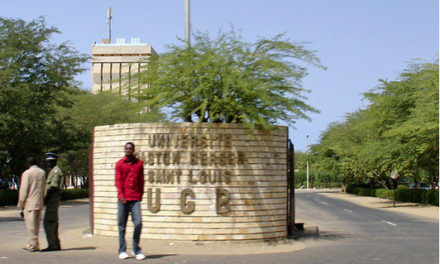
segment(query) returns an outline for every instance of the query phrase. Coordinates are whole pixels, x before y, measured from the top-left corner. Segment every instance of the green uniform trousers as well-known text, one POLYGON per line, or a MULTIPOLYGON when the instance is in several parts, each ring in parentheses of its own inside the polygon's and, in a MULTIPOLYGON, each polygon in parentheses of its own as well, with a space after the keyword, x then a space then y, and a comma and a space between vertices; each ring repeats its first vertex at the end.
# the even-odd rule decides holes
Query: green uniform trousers
POLYGON ((58 235, 58 210, 60 203, 60 195, 52 195, 46 202, 46 208, 43 223, 46 236, 48 244, 48 248, 55 249, 60 249, 60 241, 58 235))

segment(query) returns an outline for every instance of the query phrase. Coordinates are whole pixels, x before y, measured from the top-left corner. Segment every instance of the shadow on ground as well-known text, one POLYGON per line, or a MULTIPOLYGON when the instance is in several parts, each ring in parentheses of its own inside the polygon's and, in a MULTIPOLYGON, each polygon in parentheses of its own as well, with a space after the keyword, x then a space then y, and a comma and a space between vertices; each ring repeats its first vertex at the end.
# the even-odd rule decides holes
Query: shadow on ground
POLYGON ((317 226, 313 226, 307 228, 303 230, 298 230, 294 231, 293 235, 288 237, 287 240, 297 241, 314 240, 336 240, 348 238, 353 237, 353 235, 352 234, 348 234, 335 232, 325 231, 321 231, 317 226))
POLYGON ((159 259, 165 257, 171 256, 175 256, 178 254, 158 254, 154 255, 147 255, 147 259, 159 259))
POLYGON ((63 248, 62 251, 79 251, 92 250, 96 250, 96 247, 95 247, 89 246, 91 247, 85 247, 69 248, 63 248))
POLYGON ((20 221, 24 221, 24 219, 20 217, 0 217, 0 222, 5 222, 20 221))

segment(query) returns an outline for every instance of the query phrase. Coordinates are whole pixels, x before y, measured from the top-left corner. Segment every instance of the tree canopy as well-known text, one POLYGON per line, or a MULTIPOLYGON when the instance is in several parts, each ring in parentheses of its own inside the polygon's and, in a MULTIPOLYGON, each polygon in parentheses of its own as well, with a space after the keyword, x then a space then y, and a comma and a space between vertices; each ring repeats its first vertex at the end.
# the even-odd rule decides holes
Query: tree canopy
POLYGON ((397 169, 400 175, 416 182, 422 180, 429 181, 438 180, 439 170, 439 114, 438 110, 439 102, 439 67, 438 61, 434 63, 412 64, 394 81, 380 80, 379 86, 363 95, 370 103, 365 109, 361 109, 347 115, 345 121, 330 124, 327 130, 322 134, 320 143, 312 147, 317 163, 342 177, 348 182, 360 182, 372 179, 383 182, 387 182, 392 170, 397 169))
POLYGON ((141 115, 142 109, 140 105, 109 93, 92 94, 79 88, 79 84, 74 79, 75 75, 84 71, 83 63, 87 61, 88 57, 80 54, 66 43, 56 44, 52 41, 53 35, 60 32, 55 28, 47 26, 43 18, 28 22, 18 19, 8 19, 0 18, 0 136, 0 178, 9 175, 20 175, 24 170, 26 157, 31 156, 42 159, 46 151, 55 151, 59 154, 63 169, 67 175, 87 176, 87 160, 89 146, 92 140, 93 127, 100 125, 108 125, 124 122, 156 122, 163 119, 163 115, 156 110, 141 115))
POLYGON ((262 38, 254 43, 249 43, 242 41, 241 37, 232 30, 226 33, 220 33, 216 39, 212 39, 206 34, 198 33, 194 34, 194 41, 191 46, 181 45, 169 45, 169 51, 151 59, 148 65, 141 73, 140 82, 150 87, 141 93, 138 100, 154 108, 167 108, 171 114, 171 118, 183 120, 190 122, 235 123, 242 123, 253 127, 268 128, 281 119, 292 125, 298 119, 309 119, 306 112, 318 112, 318 110, 307 104, 305 94, 309 91, 302 87, 302 80, 307 73, 306 64, 323 68, 314 52, 306 49, 304 44, 291 42, 285 39, 283 35, 278 35, 270 39, 262 38))
MULTIPOLYGON (((56 44, 51 41, 53 35, 60 32, 54 27, 48 27, 43 18, 27 22, 20 19, 10 19, 0 18, 0 139, 0 151, 5 158, 0 160, 7 160, 8 166, 13 174, 20 174, 24 166, 26 156, 37 155, 49 148, 53 147, 58 133, 59 125, 56 115, 58 107, 70 107, 71 101, 67 98, 68 94, 78 91, 78 84, 74 80, 75 75, 84 71, 83 63, 87 60, 87 56, 78 53, 66 43, 56 44)), ((3 163, 0 167, 6 166, 3 163)))
POLYGON ((119 123, 158 122, 164 120, 164 115, 156 111, 150 111, 141 115, 139 105, 135 102, 128 101, 111 92, 101 92, 97 94, 92 94, 86 90, 81 92, 69 95, 68 98, 73 104, 69 107, 60 107, 58 111, 57 117, 61 125, 57 135, 58 141, 57 145, 61 154, 60 162, 64 172, 68 175, 73 175, 81 177, 87 176, 88 172, 88 161, 89 147, 92 141, 94 127, 102 125, 111 125, 119 123))

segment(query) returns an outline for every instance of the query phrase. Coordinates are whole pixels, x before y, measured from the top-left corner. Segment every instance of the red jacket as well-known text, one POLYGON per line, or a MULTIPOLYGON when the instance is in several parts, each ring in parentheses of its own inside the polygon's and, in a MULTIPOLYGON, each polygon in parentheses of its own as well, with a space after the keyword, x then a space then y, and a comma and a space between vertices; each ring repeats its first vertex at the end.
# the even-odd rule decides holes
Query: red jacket
POLYGON ((136 158, 132 162, 125 156, 116 163, 115 174, 115 184, 117 188, 119 200, 124 199, 128 201, 141 201, 144 191, 144 171, 143 162, 136 158))

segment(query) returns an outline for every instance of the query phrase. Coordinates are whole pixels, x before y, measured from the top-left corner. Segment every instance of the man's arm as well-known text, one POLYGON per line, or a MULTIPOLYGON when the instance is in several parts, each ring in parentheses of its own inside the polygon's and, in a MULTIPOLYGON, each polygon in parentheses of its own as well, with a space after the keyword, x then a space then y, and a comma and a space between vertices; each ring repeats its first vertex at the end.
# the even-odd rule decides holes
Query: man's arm
POLYGON ((121 167, 119 163, 116 163, 115 172, 115 185, 117 189, 118 195, 118 200, 123 201, 125 201, 124 192, 124 186, 123 181, 124 183, 123 174, 121 170, 121 167))
POLYGON ((141 193, 141 197, 143 196, 144 192, 144 186, 145 182, 144 175, 144 167, 142 162, 141 160, 140 177, 140 183, 141 187, 140 189, 141 193))
POLYGON ((24 204, 26 199, 28 195, 29 185, 29 176, 27 172, 26 171, 22 174, 21 179, 21 180, 19 192, 19 197, 17 207, 24 209, 24 204))
POLYGON ((44 199, 44 203, 47 204, 47 200, 51 198, 53 194, 55 194, 60 191, 62 186, 63 176, 62 172, 59 167, 54 167, 49 173, 46 185, 46 191, 44 199))
POLYGON ((51 184, 51 189, 54 189, 54 191, 57 191, 62 189, 64 177, 63 178, 63 174, 61 170, 57 165, 53 170, 53 177, 50 184, 51 184))

